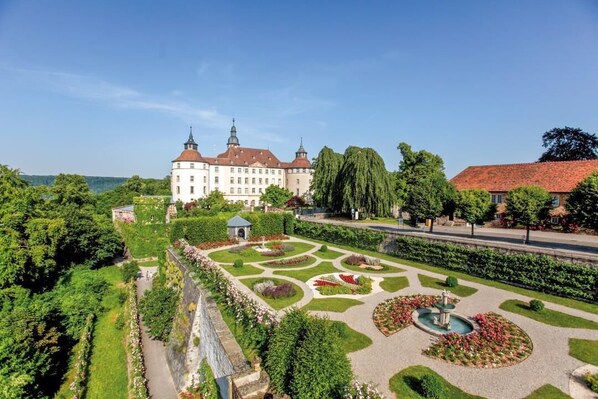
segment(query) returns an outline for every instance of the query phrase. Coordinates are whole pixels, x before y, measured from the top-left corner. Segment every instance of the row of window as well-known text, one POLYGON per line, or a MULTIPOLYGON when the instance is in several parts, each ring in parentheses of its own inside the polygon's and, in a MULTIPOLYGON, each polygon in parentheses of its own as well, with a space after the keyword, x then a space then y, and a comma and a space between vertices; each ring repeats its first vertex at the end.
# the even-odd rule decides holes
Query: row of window
MULTIPOLYGON (((190 186, 190 194, 195 194, 195 186, 190 186)), ((207 187, 205 186, 203 186, 203 194, 207 194, 207 187)), ((180 194, 180 186, 176 186, 176 193, 179 194, 180 194)))
MULTIPOLYGON (((265 173, 266 174, 276 174, 276 169, 252 168, 252 174, 256 174, 256 170, 258 171, 257 173, 261 174, 265 173)), ((304 168, 294 168, 291 173, 306 173, 308 169, 304 168)), ((237 168, 237 173, 243 173, 249 174, 249 168, 241 168, 237 168)), ((216 165, 214 168, 214 172, 218 173, 220 168, 216 165)), ((191 169, 195 169, 195 163, 191 162, 190 167, 191 169)), ((231 167, 229 172, 234 173, 235 171, 235 167, 231 167)), ((180 169, 181 167, 181 163, 177 161, 177 168, 180 169)), ((280 175, 282 174, 282 170, 278 168, 278 174, 280 175)), ((203 169, 207 169, 207 164, 203 164, 203 169)))
MULTIPOLYGON (((501 194, 491 194, 491 203, 494 204, 499 204, 503 202, 503 195, 501 194)), ((557 195, 553 195, 552 198, 552 206, 557 208, 560 204, 560 197, 557 195)))

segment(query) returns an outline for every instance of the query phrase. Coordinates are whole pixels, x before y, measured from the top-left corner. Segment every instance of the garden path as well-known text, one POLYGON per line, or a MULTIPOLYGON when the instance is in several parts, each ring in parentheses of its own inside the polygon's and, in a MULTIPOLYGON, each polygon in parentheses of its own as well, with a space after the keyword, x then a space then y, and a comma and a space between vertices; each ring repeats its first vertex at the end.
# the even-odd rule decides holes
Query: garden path
MULTIPOLYGON (((432 272, 384 259, 384 263, 405 270, 397 273, 359 273, 369 276, 396 277, 407 276, 410 286, 395 292, 383 292, 360 298, 363 304, 352 307, 343 313, 327 312, 313 312, 346 323, 352 328, 372 338, 373 344, 362 350, 349 354, 355 374, 360 381, 373 382, 388 399, 394 397, 389 388, 389 381, 392 376, 407 367, 414 365, 424 365, 436 371, 452 384, 467 392, 489 398, 523 398, 544 384, 552 384, 565 392, 569 392, 569 375, 584 363, 568 355, 568 338, 598 339, 598 331, 555 327, 499 309, 500 304, 509 299, 516 299, 527 302, 534 298, 469 281, 463 281, 463 285, 477 288, 477 292, 468 297, 462 298, 457 310, 460 314, 471 316, 478 313, 495 312, 507 318, 522 328, 530 337, 534 346, 532 354, 524 361, 514 366, 490 369, 472 368, 454 365, 425 356, 422 351, 435 343, 435 338, 412 326, 406 328, 388 337, 379 332, 372 320, 372 314, 375 307, 384 300, 398 296, 417 294, 440 294, 438 289, 423 287, 418 278, 418 274, 444 279, 447 275, 432 272)), ((270 276, 294 282, 304 290, 304 298, 292 306, 302 307, 313 298, 313 290, 300 280, 273 274, 274 269, 261 266, 257 263, 251 264, 264 270, 260 277, 270 276)), ((547 308, 598 322, 598 315, 560 305, 546 302, 547 308)), ((354 252, 328 245, 329 249, 342 253, 341 257, 331 261, 334 266, 345 272, 354 273, 342 265, 341 258, 354 252)), ((285 270, 301 270, 317 266, 322 261, 330 261, 317 256, 318 246, 306 252, 317 258, 318 262, 311 265, 297 268, 285 267, 285 270)), ((268 305, 247 287, 233 278, 238 287, 262 304, 268 305)), ((289 242, 313 242, 294 237, 289 242)))

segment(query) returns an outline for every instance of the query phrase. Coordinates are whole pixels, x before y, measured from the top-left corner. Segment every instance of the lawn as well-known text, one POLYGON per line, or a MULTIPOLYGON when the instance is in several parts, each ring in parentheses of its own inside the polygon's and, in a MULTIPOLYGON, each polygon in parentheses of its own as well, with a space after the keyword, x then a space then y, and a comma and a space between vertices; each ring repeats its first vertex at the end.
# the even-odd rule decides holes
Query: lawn
POLYGON ((571 399, 571 397, 552 385, 546 384, 536 390, 524 399, 571 399))
POLYGON ((300 270, 291 270, 275 271, 274 274, 286 276, 294 278, 304 282, 308 280, 313 277, 323 274, 341 272, 341 271, 336 268, 329 262, 323 262, 314 267, 304 269, 300 270))
POLYGON ((395 292, 401 289, 405 288, 409 286, 409 282, 407 276, 401 276, 397 277, 385 277, 383 281, 379 284, 381 288, 388 292, 395 292))
POLYGON ((302 289, 297 285, 287 280, 271 278, 264 278, 258 277, 256 278, 251 278, 241 279, 240 281, 249 288, 251 289, 255 283, 267 280, 271 280, 277 285, 284 283, 288 283, 292 285, 296 292, 293 296, 274 299, 274 298, 267 297, 261 294, 255 293, 274 309, 279 310, 291 305, 303 298, 304 294, 302 289))
POLYGON ((420 390, 420 380, 424 375, 429 374, 435 375, 442 383, 444 388, 443 399, 482 399, 482 397, 469 394, 463 391, 457 387, 449 383, 442 377, 432 370, 424 366, 411 366, 394 375, 389 381, 390 389, 395 394, 397 398, 406 399, 418 399, 425 398, 417 392, 420 390))
POLYGON ((74 380, 75 375, 75 371, 74 367, 77 359, 75 357, 78 353, 80 345, 78 342, 71 350, 69 354, 69 365, 68 370, 64 377, 64 381, 62 382, 58 391, 55 395, 53 399, 71 399, 73 394, 70 389, 70 385, 74 380))
POLYGON ((557 327, 574 328, 579 328, 597 330, 598 328, 598 323, 582 318, 570 315, 560 312, 548 309, 544 309, 538 312, 531 310, 528 303, 517 300, 507 300, 500 305, 500 309, 525 316, 542 323, 557 327))
POLYGON ((346 323, 339 321, 331 321, 333 328, 338 334, 341 339, 342 347, 346 354, 353 352, 366 348, 372 344, 372 340, 366 335, 358 332, 349 327, 346 323))
POLYGON ((441 290, 447 289, 452 293, 460 297, 466 297, 471 295, 478 291, 476 289, 471 287, 459 285, 455 287, 450 287, 446 284, 444 280, 438 279, 424 275, 418 273, 418 278, 423 287, 442 289, 441 290))
POLYGON ((343 260, 341 261, 342 265, 346 268, 350 270, 362 273, 396 273, 403 272, 406 270, 385 264, 379 264, 384 268, 378 270, 363 268, 358 267, 360 266, 350 265, 343 260))
POLYGON ((583 362, 597 366, 598 366, 598 341, 593 340, 589 340, 570 338, 569 341, 569 355, 583 362))
POLYGON ((314 248, 314 245, 301 242, 284 242, 294 246, 294 250, 286 252, 284 255, 276 256, 264 256, 257 252, 252 251, 249 255, 244 255, 237 253, 232 253, 227 249, 210 253, 209 257, 215 261, 221 263, 232 263, 237 259, 241 259, 245 262, 262 262, 275 259, 291 257, 302 253, 314 248))
POLYGON ((264 272, 264 270, 254 266, 248 264, 244 264, 241 268, 237 268, 232 265, 219 265, 224 269, 232 275, 236 277, 241 276, 258 275, 264 272))
MULTIPOLYGON (((598 314, 598 304, 589 303, 573 299, 560 297, 553 295, 513 286, 507 284, 470 275, 462 272, 450 271, 451 274, 459 279, 478 283, 538 299, 596 314, 598 314)), ((373 251, 359 249, 349 246, 331 243, 319 240, 316 240, 304 237, 299 237, 305 240, 315 243, 322 244, 350 251, 384 259, 391 262, 395 262, 424 270, 431 271, 437 273, 446 274, 450 272, 446 269, 417 262, 406 260, 393 256, 373 251)))
POLYGON ((157 258, 156 260, 152 260, 142 261, 138 262, 138 265, 142 267, 150 267, 159 266, 157 258))
MULTIPOLYGON (((272 265, 267 263, 269 262, 264 262, 260 264, 262 266, 275 269, 297 268, 299 267, 308 266, 314 264, 317 260, 317 259, 311 256, 307 256, 309 257, 304 261, 299 263, 286 265, 272 265)), ((292 260, 294 258, 292 258, 288 260, 292 260)))
POLYGON ((336 312, 340 313, 344 312, 351 307, 363 304, 363 302, 355 299, 345 298, 323 298, 319 299, 314 299, 302 308, 306 310, 317 311, 323 311, 336 312))
POLYGON ((331 260, 333 260, 343 255, 341 252, 339 252, 328 249, 326 252, 322 252, 321 249, 312 254, 322 259, 331 260))
POLYGON ((128 399, 128 377, 127 364, 124 341, 125 337, 125 330, 116 328, 115 323, 117 316, 123 311, 123 306, 119 302, 119 290, 124 289, 121 277, 121 270, 115 266, 110 266, 98 270, 110 283, 111 287, 102 302, 106 312, 98 317, 94 331, 90 361, 86 399, 93 399, 109 398, 118 399, 128 399))

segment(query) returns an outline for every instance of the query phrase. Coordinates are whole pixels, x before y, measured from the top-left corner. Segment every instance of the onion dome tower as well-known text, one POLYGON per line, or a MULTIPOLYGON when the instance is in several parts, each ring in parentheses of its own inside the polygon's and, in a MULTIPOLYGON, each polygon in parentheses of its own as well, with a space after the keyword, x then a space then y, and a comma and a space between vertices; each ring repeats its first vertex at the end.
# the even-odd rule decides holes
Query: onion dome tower
POLYGON ((237 134, 236 128, 234 124, 235 122, 234 117, 232 121, 234 123, 233 124, 230 131, 230 136, 228 139, 227 144, 227 148, 235 147, 239 147, 239 141, 236 134, 237 134))

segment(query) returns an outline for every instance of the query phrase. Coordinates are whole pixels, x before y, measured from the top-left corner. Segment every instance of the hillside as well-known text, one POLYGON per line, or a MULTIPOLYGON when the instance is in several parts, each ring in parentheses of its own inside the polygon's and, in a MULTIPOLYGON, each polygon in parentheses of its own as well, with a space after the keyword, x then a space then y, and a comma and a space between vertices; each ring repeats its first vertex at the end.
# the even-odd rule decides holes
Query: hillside
MULTIPOLYGON (((124 177, 111 177, 89 176, 83 176, 87 182, 92 192, 96 194, 99 193, 109 191, 126 182, 128 178, 124 177)), ((44 185, 48 186, 52 185, 56 177, 55 175, 21 175, 21 178, 34 186, 44 185)))

